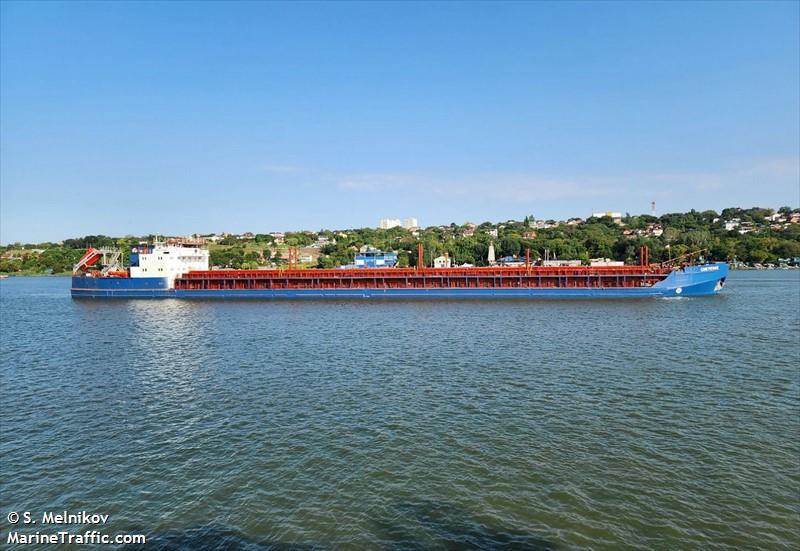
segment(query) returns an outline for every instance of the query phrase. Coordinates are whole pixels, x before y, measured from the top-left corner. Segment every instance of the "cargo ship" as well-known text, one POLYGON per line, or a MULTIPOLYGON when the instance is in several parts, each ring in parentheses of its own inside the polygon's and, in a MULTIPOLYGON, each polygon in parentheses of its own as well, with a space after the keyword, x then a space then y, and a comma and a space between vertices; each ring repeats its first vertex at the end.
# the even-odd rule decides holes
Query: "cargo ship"
MULTIPOLYGON (((727 263, 694 263, 690 254, 687 261, 678 259, 663 263, 649 263, 647 247, 641 247, 638 265, 591 266, 585 265, 552 266, 530 261, 530 251, 526 251, 525 260, 516 266, 497 265, 485 267, 428 267, 421 265, 415 268, 371 267, 344 269, 299 269, 291 254, 289 269, 209 269, 209 252, 203 247, 189 243, 139 245, 131 250, 128 267, 122 267, 120 251, 89 248, 74 267, 71 291, 72 298, 170 298, 345 299, 349 298, 396 299, 440 298, 451 299, 509 298, 524 299, 551 298, 614 298, 677 297, 713 295, 723 288, 728 272, 727 263)), ((417 258, 425 258, 423 248, 419 243, 417 258)))

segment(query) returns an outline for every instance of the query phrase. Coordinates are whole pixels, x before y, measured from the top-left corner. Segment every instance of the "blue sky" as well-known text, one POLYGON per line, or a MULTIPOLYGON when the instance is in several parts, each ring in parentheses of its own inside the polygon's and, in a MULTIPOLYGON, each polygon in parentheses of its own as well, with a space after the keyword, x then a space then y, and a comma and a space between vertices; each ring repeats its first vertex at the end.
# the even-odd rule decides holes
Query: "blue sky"
POLYGON ((54 240, 81 235, 261 231, 375 226, 381 217, 417 217, 423 225, 470 221, 587 216, 593 209, 645 213, 654 199, 660 212, 740 206, 800 206, 800 11, 798 2, 624 3, 242 3, 57 3, 0 3, 0 242, 54 240))

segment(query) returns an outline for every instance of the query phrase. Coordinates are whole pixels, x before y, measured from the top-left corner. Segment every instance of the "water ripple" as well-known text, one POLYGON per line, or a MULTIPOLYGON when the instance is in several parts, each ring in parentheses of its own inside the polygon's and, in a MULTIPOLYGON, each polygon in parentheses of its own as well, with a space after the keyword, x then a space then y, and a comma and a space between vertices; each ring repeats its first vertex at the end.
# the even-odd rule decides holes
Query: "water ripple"
POLYGON ((2 347, 0 351, 1 511, 94 510, 111 514, 113 532, 146 532, 152 539, 143 549, 620 549, 800 549, 800 282, 795 272, 733 274, 726 295, 706 299, 538 302, 424 302, 70 301, 67 281, 57 278, 14 278, 0 282, 2 347))

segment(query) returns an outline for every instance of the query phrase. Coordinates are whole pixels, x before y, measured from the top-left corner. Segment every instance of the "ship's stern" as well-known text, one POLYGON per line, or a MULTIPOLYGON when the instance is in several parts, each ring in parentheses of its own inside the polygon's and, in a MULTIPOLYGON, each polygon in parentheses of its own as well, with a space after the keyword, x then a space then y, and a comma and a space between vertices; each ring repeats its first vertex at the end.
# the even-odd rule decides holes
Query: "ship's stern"
POLYGON ((173 293, 169 286, 169 279, 164 277, 152 278, 105 277, 97 277, 82 275, 76 275, 72 277, 71 297, 76 298, 162 298, 172 296, 173 293))

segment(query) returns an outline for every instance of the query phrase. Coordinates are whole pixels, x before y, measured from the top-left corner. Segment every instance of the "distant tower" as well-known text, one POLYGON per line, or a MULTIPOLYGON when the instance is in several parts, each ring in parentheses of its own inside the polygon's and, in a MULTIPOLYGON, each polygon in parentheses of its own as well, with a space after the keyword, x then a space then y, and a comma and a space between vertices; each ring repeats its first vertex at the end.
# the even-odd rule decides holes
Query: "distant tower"
POLYGON ((654 218, 656 215, 656 203, 657 202, 653 201, 651 203, 651 214, 654 218))
POLYGON ((495 251, 494 246, 492 241, 489 246, 488 253, 488 263, 491 265, 495 264, 496 260, 495 259, 495 251))

